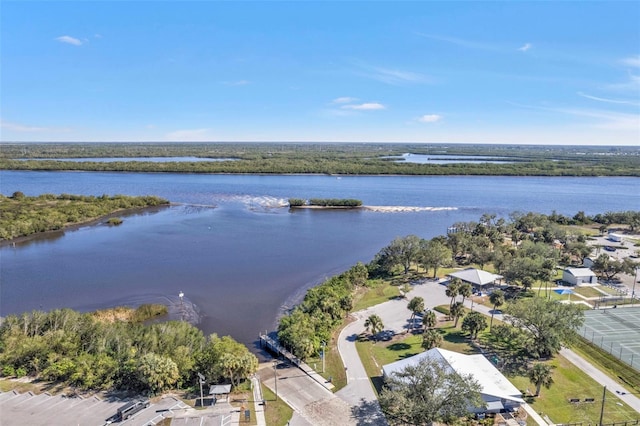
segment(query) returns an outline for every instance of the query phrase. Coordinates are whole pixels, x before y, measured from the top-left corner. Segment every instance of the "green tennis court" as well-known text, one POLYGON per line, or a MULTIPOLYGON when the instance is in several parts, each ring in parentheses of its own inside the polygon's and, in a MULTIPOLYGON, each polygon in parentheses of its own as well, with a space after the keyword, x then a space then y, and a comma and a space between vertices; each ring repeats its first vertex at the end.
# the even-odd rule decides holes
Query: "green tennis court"
POLYGON ((585 321, 583 327, 578 331, 581 336, 597 345, 604 350, 635 368, 640 370, 640 306, 636 307, 611 308, 585 311, 585 321))

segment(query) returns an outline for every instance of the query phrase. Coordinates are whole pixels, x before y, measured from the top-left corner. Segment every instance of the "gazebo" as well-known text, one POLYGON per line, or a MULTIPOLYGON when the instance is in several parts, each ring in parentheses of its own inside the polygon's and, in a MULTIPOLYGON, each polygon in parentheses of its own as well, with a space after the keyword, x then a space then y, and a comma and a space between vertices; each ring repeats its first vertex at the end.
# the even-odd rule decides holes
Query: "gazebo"
POLYGON ((501 280, 503 276, 495 274, 482 270, 474 268, 471 268, 456 272, 454 272, 447 275, 453 278, 457 278, 464 282, 469 283, 475 288, 482 289, 486 286, 494 285, 497 281, 501 280))
POLYGON ((226 400, 224 401, 228 400, 228 396, 231 390, 231 384, 227 384, 223 385, 217 384, 219 385, 211 385, 209 395, 211 395, 217 400, 223 397, 226 400))

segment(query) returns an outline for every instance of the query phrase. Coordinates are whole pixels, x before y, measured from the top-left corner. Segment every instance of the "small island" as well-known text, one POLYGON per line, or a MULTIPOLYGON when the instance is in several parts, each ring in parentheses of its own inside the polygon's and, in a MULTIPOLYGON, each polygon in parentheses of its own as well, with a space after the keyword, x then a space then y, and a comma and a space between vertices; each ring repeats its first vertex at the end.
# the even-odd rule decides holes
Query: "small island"
POLYGON ((336 199, 330 198, 328 199, 314 198, 307 200, 299 198, 289 198, 289 208, 299 208, 332 209, 353 209, 362 207, 362 201, 355 199, 336 199))

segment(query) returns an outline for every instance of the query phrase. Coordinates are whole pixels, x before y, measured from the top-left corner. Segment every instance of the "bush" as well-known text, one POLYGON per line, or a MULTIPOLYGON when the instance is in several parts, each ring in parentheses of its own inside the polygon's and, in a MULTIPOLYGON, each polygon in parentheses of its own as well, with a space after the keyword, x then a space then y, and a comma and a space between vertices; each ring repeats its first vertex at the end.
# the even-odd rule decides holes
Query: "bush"
POLYGON ((123 219, 122 219, 118 217, 114 217, 107 220, 107 224, 110 225, 115 226, 119 225, 123 223, 123 219))
POLYGON ((15 372, 16 374, 14 367, 10 365, 4 365, 2 369, 2 376, 7 377, 11 377, 15 376, 15 372))

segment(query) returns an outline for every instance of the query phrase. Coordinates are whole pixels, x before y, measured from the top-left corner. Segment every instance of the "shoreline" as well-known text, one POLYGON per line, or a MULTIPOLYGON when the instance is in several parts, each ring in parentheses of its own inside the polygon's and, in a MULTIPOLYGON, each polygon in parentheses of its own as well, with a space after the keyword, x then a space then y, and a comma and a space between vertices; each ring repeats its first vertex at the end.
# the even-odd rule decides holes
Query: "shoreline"
POLYGON ((177 205, 173 203, 162 205, 117 210, 99 217, 67 225, 60 229, 44 231, 28 235, 0 241, 0 248, 9 246, 13 246, 35 240, 42 239, 49 237, 61 236, 68 231, 74 231, 87 226, 106 225, 105 221, 113 217, 126 216, 130 216, 138 214, 157 212, 162 209, 177 205))

